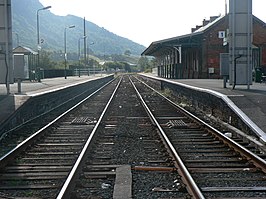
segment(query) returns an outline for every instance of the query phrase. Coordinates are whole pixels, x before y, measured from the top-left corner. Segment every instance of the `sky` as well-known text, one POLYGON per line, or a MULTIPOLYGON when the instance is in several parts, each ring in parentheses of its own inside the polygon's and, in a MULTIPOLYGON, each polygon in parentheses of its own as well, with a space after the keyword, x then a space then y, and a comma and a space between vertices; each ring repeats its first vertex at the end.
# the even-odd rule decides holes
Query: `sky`
MULTIPOLYGON (((83 18, 83 17, 101 27, 103 27, 109 31, 143 45, 147 47, 154 41, 165 39, 191 33, 191 28, 202 24, 203 19, 207 20, 212 16, 225 15, 225 1, 229 5, 228 0, 39 0, 45 6, 51 6, 53 7, 49 10, 56 15, 64 16, 68 14, 75 15, 83 18)), ((253 0, 253 14, 266 23, 266 0, 253 0)))

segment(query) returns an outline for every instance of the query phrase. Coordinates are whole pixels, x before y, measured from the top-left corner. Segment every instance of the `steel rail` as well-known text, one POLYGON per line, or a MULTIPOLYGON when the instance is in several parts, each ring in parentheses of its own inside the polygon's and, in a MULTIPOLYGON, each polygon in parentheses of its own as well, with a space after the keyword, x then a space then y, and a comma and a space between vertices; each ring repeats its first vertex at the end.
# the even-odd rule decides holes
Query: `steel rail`
POLYGON ((141 82, 149 88, 151 89, 162 97, 166 100, 172 105, 180 110, 189 117, 196 121, 198 123, 204 126, 207 131, 213 135, 226 144, 231 148, 237 152, 238 152, 247 159, 252 162, 255 166, 259 168, 265 173, 266 173, 266 161, 247 149, 239 144, 235 141, 226 136, 218 130, 213 127, 202 120, 183 108, 172 101, 147 84, 144 82, 135 77, 137 80, 141 82))
POLYGON ((87 92, 87 90, 71 98, 64 102, 49 110, 34 117, 26 121, 25 121, 21 124, 7 131, 0 135, 0 141, 7 135, 18 129, 31 122, 34 121, 34 120, 46 115, 50 113, 58 108, 63 106, 70 102, 83 95, 87 92))
POLYGON ((0 169, 2 169, 4 167, 13 159, 19 154, 24 151, 27 147, 34 143, 36 140, 37 139, 43 135, 44 131, 45 130, 51 126, 60 119, 73 110, 82 104, 87 100, 93 96, 105 87, 110 84, 113 80, 111 81, 110 81, 98 89, 82 100, 66 111, 60 115, 52 121, 33 134, 29 137, 19 144, 13 149, 9 152, 0 158, 0 169))
POLYGON ((62 188, 56 198, 59 199, 66 199, 71 198, 71 190, 72 192, 74 185, 75 187, 75 181, 78 177, 79 173, 79 171, 81 171, 84 161, 85 161, 87 152, 89 147, 92 142, 96 132, 103 118, 117 91, 120 85, 123 78, 124 77, 120 77, 120 79, 110 98, 105 107, 99 118, 92 131, 83 148, 76 162, 70 172, 62 188))
POLYGON ((142 104, 153 123, 155 124, 163 138, 163 139, 173 156, 177 164, 178 169, 177 170, 179 174, 183 177, 184 182, 187 186, 187 189, 189 193, 193 198, 198 199, 203 199, 205 198, 197 185, 192 177, 189 172, 179 155, 174 147, 168 138, 166 134, 155 117, 152 113, 148 106, 145 102, 140 93, 136 87, 131 79, 130 77, 130 79, 131 83, 135 90, 142 104))

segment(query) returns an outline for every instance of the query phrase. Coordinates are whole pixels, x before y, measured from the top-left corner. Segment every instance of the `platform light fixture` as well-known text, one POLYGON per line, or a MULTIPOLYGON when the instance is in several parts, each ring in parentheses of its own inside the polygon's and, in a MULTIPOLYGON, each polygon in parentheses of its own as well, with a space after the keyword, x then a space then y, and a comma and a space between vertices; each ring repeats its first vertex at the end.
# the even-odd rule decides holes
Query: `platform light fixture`
MULTIPOLYGON (((46 10, 51 8, 51 6, 46 6, 48 7, 44 7, 42 8, 37 10, 37 49, 38 53, 37 58, 37 65, 39 68, 39 59, 40 43, 40 37, 39 22, 39 12, 43 10, 46 10)), ((38 74, 38 81, 40 81, 40 74, 38 74)))
MULTIPOLYGON (((94 42, 90 42, 88 45, 88 71, 89 71, 90 65, 89 66, 90 60, 89 56, 90 57, 89 51, 89 47, 90 45, 94 45, 95 43, 94 42)), ((95 74, 95 67, 94 69, 94 76, 95 74)), ((88 73, 89 76, 89 72, 88 73)), ((93 66, 93 63, 92 64, 93 66)))
POLYGON ((73 25, 65 27, 64 32, 64 54, 65 68, 64 72, 65 78, 66 80, 67 78, 67 73, 66 69, 67 65, 67 48, 66 43, 67 37, 66 39, 67 36, 66 31, 67 33, 67 29, 75 28, 75 25, 73 25))
MULTIPOLYGON (((79 38, 78 41, 78 55, 79 67, 79 71, 80 71, 81 65, 80 61, 81 63, 81 54, 80 50, 81 52, 80 45, 81 40, 86 38, 88 36, 83 36, 79 38)), ((79 73, 80 76, 80 72, 79 73)))

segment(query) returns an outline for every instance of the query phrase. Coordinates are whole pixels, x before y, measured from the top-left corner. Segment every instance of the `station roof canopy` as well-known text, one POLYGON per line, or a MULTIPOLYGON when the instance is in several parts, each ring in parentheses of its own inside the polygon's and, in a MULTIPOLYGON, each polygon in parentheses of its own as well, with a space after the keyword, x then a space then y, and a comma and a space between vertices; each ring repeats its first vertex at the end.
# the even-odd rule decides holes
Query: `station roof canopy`
POLYGON ((22 54, 27 55, 34 54, 38 54, 38 53, 27 47, 18 46, 18 48, 17 46, 14 50, 13 48, 13 54, 22 54))
POLYGON ((208 30, 215 24, 223 18, 224 18, 224 16, 220 16, 216 18, 216 19, 204 26, 199 28, 195 31, 193 33, 175 37, 157 41, 151 43, 149 47, 140 55, 145 56, 159 56, 163 54, 167 51, 172 50, 176 47, 196 47, 201 45, 200 43, 202 36, 202 34, 208 30))

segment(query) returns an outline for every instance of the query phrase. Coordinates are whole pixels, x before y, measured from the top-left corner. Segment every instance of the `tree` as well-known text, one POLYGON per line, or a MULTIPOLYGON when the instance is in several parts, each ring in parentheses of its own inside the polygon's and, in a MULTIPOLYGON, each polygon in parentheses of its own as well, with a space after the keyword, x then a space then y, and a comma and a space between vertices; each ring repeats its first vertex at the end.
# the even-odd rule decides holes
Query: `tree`
POLYGON ((128 63, 124 62, 123 61, 125 71, 127 72, 131 72, 132 71, 130 65, 128 63))
POLYGON ((54 68, 55 64, 55 62, 52 62, 50 58, 51 53, 46 51, 41 51, 40 56, 40 68, 46 69, 50 69, 54 68))
POLYGON ((104 65, 106 69, 112 69, 110 70, 114 69, 112 70, 117 70, 118 66, 119 67, 117 62, 106 62, 104 65))
POLYGON ((131 51, 130 50, 126 50, 124 53, 124 55, 130 56, 131 55, 131 51))
POLYGON ((104 68, 113 70, 117 71, 118 69, 123 70, 123 69, 128 72, 131 72, 131 69, 130 64, 129 64, 126 62, 107 62, 104 64, 104 68))
POLYGON ((151 64, 148 58, 144 56, 140 57, 140 58, 138 62, 138 66, 139 66, 141 71, 144 71, 148 69, 151 69, 151 64))

